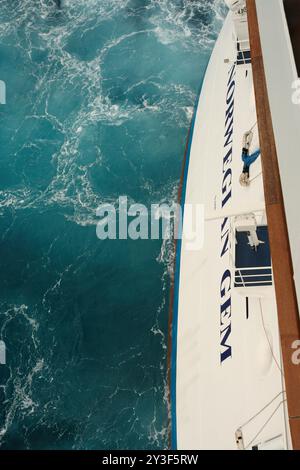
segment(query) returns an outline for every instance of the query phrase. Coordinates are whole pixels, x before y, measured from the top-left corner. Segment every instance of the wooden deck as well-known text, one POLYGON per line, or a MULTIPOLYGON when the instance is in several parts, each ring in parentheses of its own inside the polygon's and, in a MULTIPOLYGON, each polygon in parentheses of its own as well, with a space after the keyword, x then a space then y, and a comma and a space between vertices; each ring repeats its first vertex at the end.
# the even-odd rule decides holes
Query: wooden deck
MULTIPOLYGON (((300 365, 293 364, 292 359, 293 352, 292 343, 300 338, 300 322, 293 275, 293 269, 284 205, 276 149, 266 81, 255 0, 247 0, 247 5, 249 32, 257 112, 262 161, 264 186, 272 261, 277 303, 279 326, 283 359, 289 419, 293 448, 299 450, 300 446, 300 365)), ((298 0, 294 4, 294 8, 299 2, 298 0)), ((289 2, 291 7, 293 2, 289 2)))

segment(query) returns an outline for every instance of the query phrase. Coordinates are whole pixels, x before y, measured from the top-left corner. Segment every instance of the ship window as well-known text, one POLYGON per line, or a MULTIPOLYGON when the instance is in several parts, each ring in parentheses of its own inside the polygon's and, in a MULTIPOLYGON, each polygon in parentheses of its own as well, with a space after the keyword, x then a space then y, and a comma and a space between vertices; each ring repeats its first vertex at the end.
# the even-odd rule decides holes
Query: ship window
POLYGON ((244 231, 236 232, 235 261, 235 287, 249 287, 268 286, 272 285, 272 274, 271 259, 267 226, 259 226, 256 230, 257 236, 261 243, 259 245, 256 249, 249 245, 249 232, 244 231))
POLYGON ((251 63, 251 53, 249 49, 242 49, 240 43, 241 42, 237 42, 237 65, 242 65, 251 63))
POLYGON ((284 0, 284 5, 288 26, 292 45, 297 69, 298 73, 298 76, 300 76, 300 15, 299 0, 284 0))

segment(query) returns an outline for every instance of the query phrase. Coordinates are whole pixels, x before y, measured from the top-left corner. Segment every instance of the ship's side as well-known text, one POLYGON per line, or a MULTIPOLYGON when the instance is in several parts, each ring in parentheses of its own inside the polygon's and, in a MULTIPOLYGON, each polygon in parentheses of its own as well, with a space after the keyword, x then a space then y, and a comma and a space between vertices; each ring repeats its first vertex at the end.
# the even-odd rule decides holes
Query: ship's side
MULTIPOLYGON (((268 228, 266 220, 264 192, 260 157, 251 165, 250 186, 240 186, 239 179, 243 166, 241 157, 243 134, 251 128, 253 132, 252 151, 259 148, 255 101, 245 15, 237 16, 230 12, 226 20, 213 52, 207 71, 196 113, 184 182, 183 204, 204 205, 204 245, 196 248, 184 235, 177 253, 177 260, 173 328, 171 389, 172 403, 172 447, 182 449, 290 448, 290 440, 286 417, 286 404, 279 338, 276 303, 268 241, 268 228), (258 246, 251 246, 253 236, 263 242, 258 246)), ((183 232, 188 221, 184 216, 183 232)))

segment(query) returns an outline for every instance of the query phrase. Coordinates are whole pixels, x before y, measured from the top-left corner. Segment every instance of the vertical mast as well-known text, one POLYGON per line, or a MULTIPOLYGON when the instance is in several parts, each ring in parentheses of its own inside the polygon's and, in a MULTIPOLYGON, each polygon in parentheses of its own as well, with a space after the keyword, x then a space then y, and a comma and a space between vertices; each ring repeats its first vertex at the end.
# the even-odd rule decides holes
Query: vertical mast
POLYGON ((246 0, 247 4, 248 22, 255 94, 262 161, 264 187, 269 233, 270 247, 271 251, 276 295, 281 346, 283 361, 289 419, 293 448, 300 450, 300 365, 293 363, 292 356, 295 351, 292 347, 293 343, 300 339, 300 327, 299 314, 294 281, 292 261, 282 190, 274 134, 267 87, 255 0, 246 0))

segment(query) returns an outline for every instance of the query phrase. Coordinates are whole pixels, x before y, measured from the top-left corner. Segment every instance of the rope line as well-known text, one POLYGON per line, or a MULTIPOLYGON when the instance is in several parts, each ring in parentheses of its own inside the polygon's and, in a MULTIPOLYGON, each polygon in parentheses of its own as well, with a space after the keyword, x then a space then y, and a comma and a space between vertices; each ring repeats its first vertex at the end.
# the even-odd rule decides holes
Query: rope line
POLYGON ((267 425, 271 420, 280 407, 286 400, 286 398, 279 403, 271 415, 263 425, 253 439, 249 442, 245 448, 246 449, 251 446, 251 445, 257 438, 265 428, 267 425))
POLYGON ((254 129, 257 124, 257 120, 252 127, 251 126, 250 132, 254 129))
POLYGON ((257 175, 251 178, 250 178, 249 182, 250 180, 250 183, 256 179, 260 176, 262 175, 262 171, 260 171, 257 175))
POLYGON ((283 372, 281 367, 275 356, 270 340, 267 333, 265 324, 263 315, 263 311, 262 307, 261 298, 259 298, 259 300, 261 316, 262 323, 265 335, 267 339, 270 350, 273 358, 281 374, 283 375, 283 372))
MULTIPOLYGON (((250 418, 242 425, 239 428, 240 430, 250 423, 252 421, 264 411, 277 399, 280 395, 285 393, 285 391, 281 391, 260 410, 256 413, 250 418)), ((285 401, 285 399, 281 402, 281 403, 285 401)))

